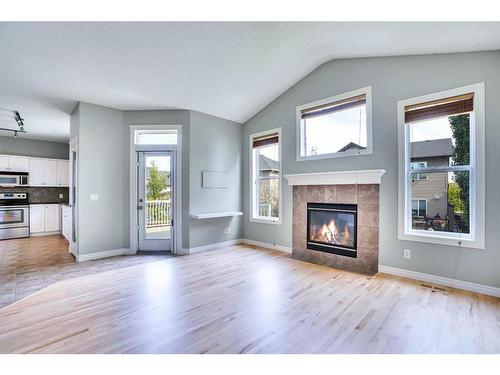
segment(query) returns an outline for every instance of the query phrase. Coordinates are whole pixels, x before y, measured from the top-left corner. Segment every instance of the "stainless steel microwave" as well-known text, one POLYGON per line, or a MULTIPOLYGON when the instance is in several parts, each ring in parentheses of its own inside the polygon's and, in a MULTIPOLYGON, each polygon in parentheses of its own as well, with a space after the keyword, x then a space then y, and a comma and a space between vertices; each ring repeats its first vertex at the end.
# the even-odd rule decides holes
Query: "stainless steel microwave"
POLYGON ((28 173, 24 172, 10 172, 0 171, 0 187, 27 187, 28 185, 28 173))

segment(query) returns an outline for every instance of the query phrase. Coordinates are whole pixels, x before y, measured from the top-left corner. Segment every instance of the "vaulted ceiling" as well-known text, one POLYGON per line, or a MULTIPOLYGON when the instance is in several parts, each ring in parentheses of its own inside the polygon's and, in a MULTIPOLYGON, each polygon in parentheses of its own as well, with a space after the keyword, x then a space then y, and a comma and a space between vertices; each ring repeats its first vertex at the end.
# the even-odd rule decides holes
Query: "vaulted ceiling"
POLYGON ((0 23, 0 107, 18 110, 24 118, 28 137, 61 141, 67 141, 69 134, 69 115, 78 100, 125 110, 146 109, 191 109, 243 123, 302 78, 326 61, 343 58, 457 52, 500 49, 500 23, 256 23, 0 23))

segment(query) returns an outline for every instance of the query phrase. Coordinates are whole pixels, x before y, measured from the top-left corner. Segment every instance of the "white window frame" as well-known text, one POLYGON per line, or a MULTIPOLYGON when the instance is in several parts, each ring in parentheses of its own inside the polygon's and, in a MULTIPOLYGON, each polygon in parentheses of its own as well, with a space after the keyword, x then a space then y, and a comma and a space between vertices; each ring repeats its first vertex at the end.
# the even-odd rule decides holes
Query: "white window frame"
MULTIPOLYGON (((445 245, 458 246, 471 248, 484 249, 485 235, 484 231, 485 221, 485 122, 484 95, 484 82, 479 83, 421 96, 398 101, 397 105, 398 119, 398 239, 445 245), (408 106, 455 96, 474 93, 473 104, 474 110, 470 117, 471 140, 470 151, 470 185, 469 189, 470 219, 470 234, 415 230, 411 228, 411 174, 418 172, 418 170, 410 172, 408 167, 411 160, 408 126, 405 122, 405 107, 408 106)), ((452 169, 460 170, 461 166, 457 166, 452 169)))
POLYGON ((282 225, 282 216, 283 186, 283 181, 282 174, 283 176, 282 147, 282 127, 273 129, 249 135, 249 153, 250 187, 250 213, 249 222, 282 225), (278 218, 274 218, 264 217, 256 215, 257 207, 256 194, 257 182, 256 169, 254 164, 255 160, 254 159, 253 140, 256 138, 268 135, 278 133, 278 139, 279 171, 279 202, 278 209, 279 211, 278 218))
POLYGON ((363 155, 368 155, 373 153, 373 140, 372 117, 372 99, 371 86, 362 88, 330 97, 320 100, 301 105, 296 107, 296 161, 302 161, 324 159, 342 157, 347 157, 363 155), (367 145, 366 149, 322 154, 305 156, 301 155, 302 133, 302 123, 301 112, 309 108, 322 105, 347 99, 364 94, 366 97, 366 115, 367 137, 367 145))

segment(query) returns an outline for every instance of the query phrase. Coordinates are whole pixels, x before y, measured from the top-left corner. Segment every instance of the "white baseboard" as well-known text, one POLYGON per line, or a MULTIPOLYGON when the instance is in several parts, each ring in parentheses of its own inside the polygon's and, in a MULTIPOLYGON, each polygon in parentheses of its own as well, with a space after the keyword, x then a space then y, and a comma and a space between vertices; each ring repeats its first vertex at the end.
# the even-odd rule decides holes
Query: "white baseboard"
POLYGON ((127 254, 130 254, 130 249, 126 248, 122 248, 118 249, 115 249, 98 252, 96 252, 85 254, 78 255, 76 258, 77 262, 82 262, 92 260, 105 258, 115 256, 127 254))
POLYGON ((30 233, 30 237, 46 236, 60 234, 62 233, 59 231, 53 231, 51 232, 44 232, 30 233))
POLYGON ((210 244, 205 245, 182 250, 181 252, 183 255, 186 254, 193 254, 201 252, 208 251, 216 249, 227 246, 230 246, 242 243, 244 241, 241 239, 233 239, 235 240, 230 240, 216 243, 210 244))
POLYGON ((248 239, 244 239, 243 238, 242 243, 249 245, 251 245, 268 249, 280 251, 288 253, 292 253, 292 249, 293 248, 280 245, 248 239))
POLYGON ((382 265, 378 265, 379 272, 380 272, 392 275, 404 277, 430 283, 464 290, 477 293, 496 297, 500 297, 500 288, 465 281, 439 276, 407 270, 399 268, 382 265))

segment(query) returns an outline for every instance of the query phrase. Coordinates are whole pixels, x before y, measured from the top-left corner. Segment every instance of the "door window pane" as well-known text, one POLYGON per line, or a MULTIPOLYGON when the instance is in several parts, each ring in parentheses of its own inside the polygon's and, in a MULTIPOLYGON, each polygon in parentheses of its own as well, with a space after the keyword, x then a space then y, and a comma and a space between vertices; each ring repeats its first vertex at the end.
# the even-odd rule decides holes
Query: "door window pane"
POLYGON ((145 157, 145 179, 146 203, 145 207, 146 235, 146 239, 167 239, 171 238, 171 224, 172 216, 170 170, 170 156, 148 156, 145 157))

